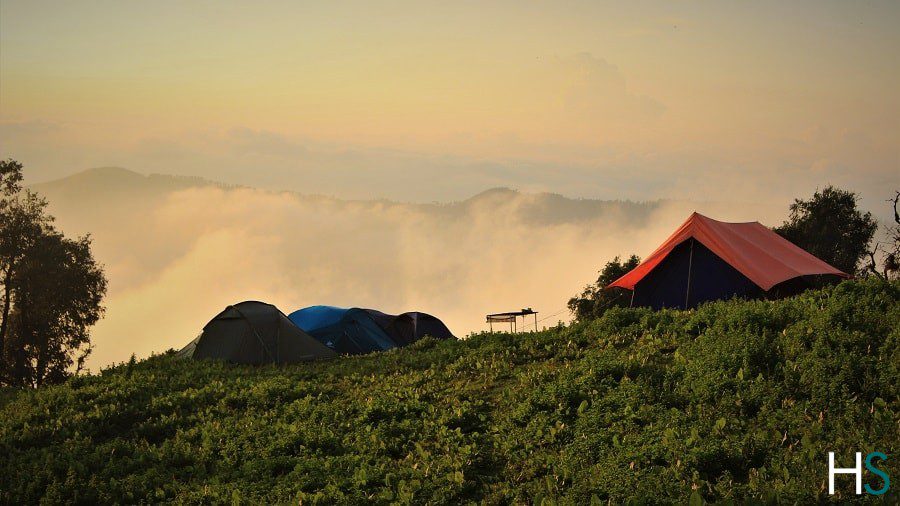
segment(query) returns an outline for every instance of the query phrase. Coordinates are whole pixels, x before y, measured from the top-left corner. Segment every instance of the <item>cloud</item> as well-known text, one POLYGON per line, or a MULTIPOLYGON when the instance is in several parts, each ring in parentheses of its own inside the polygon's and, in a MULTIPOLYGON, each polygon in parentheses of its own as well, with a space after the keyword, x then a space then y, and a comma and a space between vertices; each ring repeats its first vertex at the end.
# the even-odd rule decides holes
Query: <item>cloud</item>
POLYGON ((243 128, 231 128, 226 134, 226 138, 234 153, 241 156, 257 154, 294 159, 300 159, 310 156, 310 151, 304 144, 290 139, 285 136, 272 131, 243 128))
POLYGON ((564 75, 568 75, 570 82, 564 91, 564 106, 568 115, 587 121, 616 122, 645 122, 660 117, 667 109, 662 103, 650 97, 633 93, 627 87, 625 77, 616 65, 611 64, 604 59, 595 57, 589 53, 580 53, 572 59, 559 59, 558 63, 564 75))
MULTIPOLYGON (((248 299, 268 300, 286 311, 314 304, 372 307, 391 312, 421 310, 438 315, 459 335, 484 329, 483 318, 486 313, 531 306, 547 316, 565 309, 566 300, 594 278, 602 264, 615 255, 648 254, 695 208, 695 204, 674 202, 643 204, 569 200, 558 195, 492 191, 453 205, 420 205, 378 201, 348 201, 244 188, 171 186, 163 176, 134 181, 132 191, 118 182, 105 192, 103 179, 82 187, 87 191, 69 192, 65 181, 43 189, 63 231, 70 234, 93 232, 96 255, 111 277, 106 316, 92 332, 96 350, 90 366, 95 367, 184 345, 201 330, 206 321, 228 304, 248 299)), ((752 208, 707 204, 699 209, 722 219, 753 220, 752 208)), ((564 311, 541 324, 550 325, 568 316, 564 311)))

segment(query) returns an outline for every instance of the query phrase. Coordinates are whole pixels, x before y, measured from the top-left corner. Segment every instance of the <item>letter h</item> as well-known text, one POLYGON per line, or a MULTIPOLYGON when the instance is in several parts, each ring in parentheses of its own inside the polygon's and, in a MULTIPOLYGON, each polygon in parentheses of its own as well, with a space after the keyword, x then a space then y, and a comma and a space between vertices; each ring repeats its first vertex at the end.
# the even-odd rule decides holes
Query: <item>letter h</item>
POLYGON ((861 452, 856 452, 856 464, 855 468, 835 468, 834 457, 834 452, 829 452, 829 488, 828 492, 830 496, 834 494, 834 481, 836 474, 856 474, 856 494, 858 495, 862 494, 862 457, 861 452))

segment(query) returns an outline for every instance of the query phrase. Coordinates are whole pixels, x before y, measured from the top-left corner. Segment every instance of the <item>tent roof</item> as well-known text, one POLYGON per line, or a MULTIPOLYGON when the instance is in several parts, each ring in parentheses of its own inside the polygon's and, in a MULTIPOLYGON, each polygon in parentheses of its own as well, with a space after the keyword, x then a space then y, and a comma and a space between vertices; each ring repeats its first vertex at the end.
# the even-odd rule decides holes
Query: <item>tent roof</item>
POLYGON ((333 325, 339 322, 350 309, 332 306, 320 305, 316 305, 297 310, 291 313, 288 317, 295 325, 308 332, 333 325))
POLYGON ((761 288, 767 290, 784 281, 806 275, 830 274, 845 277, 850 276, 805 251, 758 222, 728 223, 715 220, 695 212, 659 247, 638 266, 608 286, 633 290, 636 284, 661 263, 676 246, 691 238, 697 240, 761 288))
POLYGON ((176 354, 181 358, 216 358, 238 363, 252 364, 273 363, 292 363, 334 357, 336 353, 296 326, 274 305, 257 301, 244 301, 227 307, 205 325, 201 334, 176 354))

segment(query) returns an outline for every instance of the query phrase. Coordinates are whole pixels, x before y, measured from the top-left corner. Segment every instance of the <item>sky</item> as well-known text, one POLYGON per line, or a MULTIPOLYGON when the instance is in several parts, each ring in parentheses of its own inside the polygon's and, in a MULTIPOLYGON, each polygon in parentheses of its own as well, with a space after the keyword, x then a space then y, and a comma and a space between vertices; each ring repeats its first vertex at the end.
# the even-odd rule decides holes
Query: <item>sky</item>
POLYGON ((900 162, 900 6, 895 2, 512 2, 173 2, 58 2, 3 0, 0 4, 0 141, 4 154, 26 163, 28 181, 45 181, 95 166, 120 166, 142 172, 197 175, 231 183, 357 198, 386 198, 420 202, 462 199, 494 185, 596 198, 706 198, 720 194, 745 201, 800 196, 831 182, 860 192, 867 203, 884 202, 885 186, 897 185, 900 162))
POLYGON ((246 299, 269 300, 286 310, 317 303, 379 307, 390 312, 419 308, 442 316, 459 335, 482 330, 484 313, 531 306, 552 318, 614 255, 648 254, 694 209, 720 219, 780 224, 791 201, 831 184, 859 193, 862 207, 887 220, 889 199, 900 183, 900 1, 619 2, 587 1, 367 1, 363 2, 97 1, 64 2, 0 0, 0 157, 23 161, 27 184, 53 181, 94 167, 123 167, 137 173, 195 176, 247 188, 154 188, 151 178, 109 169, 44 187, 61 229, 68 234, 93 234, 96 255, 110 278, 106 317, 95 327, 93 368, 185 344, 223 305, 246 299), (638 227, 626 212, 594 212, 548 223, 536 209, 551 213, 593 203, 558 200, 543 191, 578 199, 650 201, 655 213, 638 227), (452 221, 408 203, 460 202, 495 186, 521 190, 496 202, 476 200, 452 221), (342 200, 306 198, 301 195, 330 195, 342 200))

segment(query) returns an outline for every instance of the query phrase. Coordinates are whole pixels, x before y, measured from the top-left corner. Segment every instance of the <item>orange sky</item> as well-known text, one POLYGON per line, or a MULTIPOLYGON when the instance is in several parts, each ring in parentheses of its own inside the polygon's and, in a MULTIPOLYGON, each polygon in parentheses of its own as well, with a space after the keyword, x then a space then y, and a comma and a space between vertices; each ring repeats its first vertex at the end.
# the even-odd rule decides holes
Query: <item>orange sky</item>
POLYGON ((92 166, 117 165, 147 172, 194 174, 238 183, 358 197, 405 197, 367 181, 354 185, 352 173, 381 174, 396 185, 414 176, 424 181, 459 173, 445 188, 425 188, 419 197, 429 200, 461 198, 496 184, 585 196, 642 198, 671 197, 697 198, 724 191, 748 200, 768 194, 771 177, 781 177, 786 195, 795 195, 829 182, 857 188, 874 202, 878 190, 897 181, 900 153, 900 4, 893 2, 639 2, 351 2, 308 4, 297 2, 33 2, 4 0, 0 6, 0 133, 4 154, 25 161, 31 181, 50 179, 92 166))

